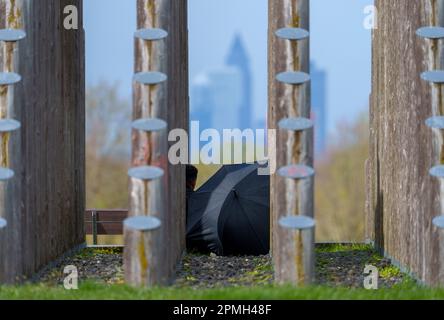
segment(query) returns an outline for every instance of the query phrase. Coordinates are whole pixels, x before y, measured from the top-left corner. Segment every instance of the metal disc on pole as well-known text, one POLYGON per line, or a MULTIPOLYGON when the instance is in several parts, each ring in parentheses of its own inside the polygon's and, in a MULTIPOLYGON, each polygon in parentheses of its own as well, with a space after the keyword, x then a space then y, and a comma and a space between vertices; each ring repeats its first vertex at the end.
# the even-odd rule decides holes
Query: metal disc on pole
POLYGON ((433 224, 437 227, 441 229, 444 229, 444 216, 438 216, 433 219, 433 224))
POLYGON ((132 128, 138 130, 148 132, 153 132, 165 130, 167 127, 167 123, 163 120, 155 118, 144 118, 146 119, 141 119, 135 120, 132 124, 132 128))
POLYGON ((315 227, 315 220, 309 217, 305 216, 286 216, 288 217, 284 217, 279 220, 279 225, 284 228, 288 229, 299 230, 306 230, 311 229, 315 227))
POLYGON ((282 28, 278 30, 275 33, 276 36, 282 39, 291 40, 302 40, 308 38, 310 34, 308 30, 301 28, 282 28))
POLYGON ((0 229, 5 228, 7 225, 7 221, 5 219, 1 218, 0 219, 0 229))
POLYGON ((426 125, 431 128, 436 129, 444 129, 444 116, 435 116, 437 117, 432 117, 426 120, 426 125))
POLYGON ((297 71, 288 71, 290 72, 285 72, 279 73, 276 77, 277 81, 288 84, 295 85, 301 85, 310 81, 310 76, 308 73, 297 71))
POLYGON ((9 180, 14 177, 14 171, 8 168, 0 167, 0 181, 4 181, 9 180))
POLYGON ((433 26, 429 27, 425 27, 419 28, 416 32, 416 34, 420 37, 426 38, 429 39, 443 39, 444 37, 444 28, 442 27, 433 26))
POLYGON ((160 228, 161 226, 161 222, 158 218, 150 216, 133 216, 135 217, 131 217, 124 220, 124 226, 127 228, 138 231, 152 231, 160 228))
POLYGON ((149 29, 141 29, 136 31, 134 35, 137 38, 148 41, 154 41, 161 40, 167 37, 168 36, 168 32, 166 30, 158 28, 151 28, 149 29))
POLYGON ((430 169, 429 174, 434 177, 439 178, 444 178, 444 165, 439 165, 430 169))
POLYGON ((11 72, 1 72, 0 75, 0 85, 6 86, 7 85, 12 85, 17 83, 21 81, 21 77, 19 74, 11 72))
POLYGON ((304 165, 289 165, 278 170, 278 175, 285 178, 295 179, 298 180, 307 179, 315 175, 315 170, 312 168, 308 166, 304 165))
POLYGON ((313 121, 307 118, 297 117, 299 118, 290 118, 282 119, 278 124, 279 128, 281 129, 293 131, 304 131, 310 129, 314 127, 313 121))
POLYGON ((0 119, 0 133, 4 133, 11 132, 18 130, 21 126, 20 122, 17 121, 12 119, 0 119))
POLYGON ((440 83, 444 83, 444 71, 439 70, 435 70, 433 71, 427 71, 422 73, 421 76, 422 79, 428 82, 442 84, 440 83))
POLYGON ((132 178, 147 181, 155 180, 159 179, 164 176, 164 171, 160 168, 152 166, 143 166, 139 167, 132 168, 128 171, 128 175, 132 178))
POLYGON ((136 73, 134 76, 134 80, 139 83, 146 85, 153 85, 162 83, 166 81, 167 79, 167 75, 163 73, 159 72, 139 72, 141 73, 136 73))
POLYGON ((13 29, 7 28, 9 29, 0 29, 0 41, 9 42, 16 42, 25 38, 26 36, 26 32, 20 29, 13 29))

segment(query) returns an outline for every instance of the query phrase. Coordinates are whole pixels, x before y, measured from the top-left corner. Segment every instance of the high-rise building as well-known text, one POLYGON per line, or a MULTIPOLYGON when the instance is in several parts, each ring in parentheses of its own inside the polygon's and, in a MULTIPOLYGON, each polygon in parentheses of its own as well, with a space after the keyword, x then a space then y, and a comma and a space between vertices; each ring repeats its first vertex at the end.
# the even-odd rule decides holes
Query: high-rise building
POLYGON ((315 130, 314 134, 315 144, 315 154, 320 155, 326 150, 327 128, 327 109, 326 105, 327 85, 327 75, 326 71, 318 68, 313 61, 310 66, 311 82, 311 99, 312 117, 315 123, 315 130))
POLYGON ((241 80, 242 100, 240 105, 239 116, 240 129, 251 128, 253 120, 252 99, 252 78, 250 66, 250 59, 247 53, 245 46, 241 37, 239 34, 236 34, 230 50, 228 55, 226 59, 226 65, 236 68, 240 71, 242 82, 241 80))
POLYGON ((192 90, 192 95, 191 99, 193 107, 193 111, 191 116, 191 120, 199 120, 201 129, 213 128, 222 131, 223 129, 238 128, 240 125, 239 112, 242 100, 242 76, 238 69, 229 67, 225 67, 220 69, 214 69, 203 73, 197 77, 193 83, 192 90))
POLYGON ((199 120, 201 130, 208 128, 213 128, 219 130, 237 128, 244 129, 249 128, 253 125, 252 104, 252 79, 249 65, 250 61, 241 37, 236 34, 228 54, 225 66, 204 71, 193 79, 191 86, 191 93, 190 97, 191 109, 191 120, 199 120))
POLYGON ((208 76, 205 72, 200 74, 194 78, 191 84, 190 101, 190 121, 199 121, 201 128, 212 128, 212 111, 213 107, 212 96, 211 84, 208 76))

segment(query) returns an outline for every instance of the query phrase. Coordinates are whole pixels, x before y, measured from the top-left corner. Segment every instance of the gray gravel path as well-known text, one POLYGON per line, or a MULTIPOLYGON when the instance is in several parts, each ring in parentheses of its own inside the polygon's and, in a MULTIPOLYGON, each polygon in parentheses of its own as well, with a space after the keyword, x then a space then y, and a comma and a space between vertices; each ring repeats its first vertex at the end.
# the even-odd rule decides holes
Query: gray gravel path
MULTIPOLYGON (((212 288, 217 287, 263 285, 271 284, 273 280, 272 264, 270 256, 248 257, 220 257, 213 255, 204 255, 188 254, 184 258, 177 274, 176 287, 212 288)), ((396 268, 392 266, 389 260, 382 258, 367 246, 345 246, 331 245, 321 246, 317 245, 316 276, 317 284, 331 286, 340 286, 352 288, 363 287, 365 265, 370 264, 376 266, 380 271, 379 287, 391 287, 396 284, 401 283, 406 276, 396 268)), ((92 280, 105 283, 114 284, 123 283, 122 249, 86 249, 78 255, 65 259, 43 274, 40 281, 50 285, 63 284, 63 268, 68 265, 73 265, 78 268, 80 280, 92 280)))

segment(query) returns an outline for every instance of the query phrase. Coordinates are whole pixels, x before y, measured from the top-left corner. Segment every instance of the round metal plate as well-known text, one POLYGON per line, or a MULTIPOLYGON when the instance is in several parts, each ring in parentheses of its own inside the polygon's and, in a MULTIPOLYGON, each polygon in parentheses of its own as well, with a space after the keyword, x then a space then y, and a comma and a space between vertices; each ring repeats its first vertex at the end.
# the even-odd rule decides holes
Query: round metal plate
POLYGON ((440 166, 436 166, 431 169, 430 170, 429 172, 431 176, 438 178, 444 178, 444 165, 438 165, 440 166))
POLYGON ((434 70, 436 71, 428 71, 421 74, 421 78, 426 81, 433 83, 444 83, 444 71, 438 70, 434 70))
POLYGON ((7 221, 5 219, 1 218, 0 219, 0 229, 5 228, 7 225, 7 221))
POLYGON ((308 166, 302 165, 289 165, 278 170, 278 174, 282 177, 301 180, 299 179, 306 179, 312 177, 315 173, 314 169, 308 166))
POLYGON ((431 128, 436 129, 444 129, 444 117, 442 116, 435 116, 437 117, 432 117, 426 120, 426 125, 431 128))
POLYGON ((142 72, 134 75, 134 80, 139 83, 147 85, 152 85, 159 84, 166 81, 168 76, 163 73, 159 72, 142 72))
POLYGON ((139 167, 132 168, 128 171, 128 175, 132 178, 146 181, 159 179, 159 178, 163 177, 164 173, 164 172, 161 168, 150 166, 143 166, 139 167))
POLYGON ((424 38, 433 39, 440 39, 444 38, 444 28, 442 27, 421 27, 423 28, 419 28, 416 32, 417 35, 424 38))
POLYGON ((279 220, 279 225, 284 228, 289 229, 302 230, 306 230, 311 229, 315 227, 315 220, 309 217, 305 216, 286 216, 288 217, 284 217, 279 220))
POLYGON ((10 72, 6 73, 2 73, 4 72, 0 73, 0 85, 12 85, 21 81, 21 76, 15 73, 10 72))
POLYGON ((15 42, 23 39, 26 37, 26 33, 22 30, 18 29, 0 29, 0 41, 11 42, 15 42))
POLYGON ((149 132, 154 132, 164 130, 167 128, 167 124, 164 120, 153 118, 149 119, 139 119, 133 122, 132 124, 132 128, 137 130, 149 132))
POLYGON ((168 36, 168 32, 165 30, 158 28, 152 28, 150 29, 141 29, 136 31, 134 35, 137 38, 144 40, 151 41, 160 40, 165 38, 168 36))
POLYGON ((444 229, 444 216, 438 216, 433 219, 433 224, 437 227, 441 229, 444 229))
POLYGON ((160 228, 161 226, 161 222, 158 218, 154 217, 146 216, 133 216, 135 217, 131 217, 124 220, 124 226, 130 229, 140 231, 152 231, 160 228))
POLYGON ((305 39, 309 37, 309 31, 306 30, 301 28, 284 28, 280 29, 275 32, 276 36, 283 39, 292 40, 301 40, 305 39))
POLYGON ((10 169, 2 167, 0 167, 0 181, 5 181, 10 179, 13 178, 14 174, 14 173, 15 172, 10 169))
POLYGON ((12 119, 1 119, 0 122, 0 132, 4 133, 7 132, 12 132, 18 130, 21 126, 20 122, 17 121, 12 119))
POLYGON ((279 128, 286 130, 295 131, 302 131, 310 129, 314 126, 312 120, 305 118, 285 118, 287 119, 282 119, 279 123, 279 128))
POLYGON ((276 79, 280 82, 287 83, 285 84, 300 85, 306 83, 310 81, 310 75, 304 72, 298 72, 300 71, 296 72, 284 72, 277 75, 276 79))

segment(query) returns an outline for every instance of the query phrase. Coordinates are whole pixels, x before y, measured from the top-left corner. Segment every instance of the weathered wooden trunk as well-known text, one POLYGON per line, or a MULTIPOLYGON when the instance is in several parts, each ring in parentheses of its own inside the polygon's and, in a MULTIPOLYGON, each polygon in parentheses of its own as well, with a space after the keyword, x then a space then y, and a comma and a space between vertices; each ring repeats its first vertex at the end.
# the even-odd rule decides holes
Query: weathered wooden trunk
POLYGON ((7 150, 3 146, 2 155, 7 158, 8 166, 15 171, 15 177, 7 183, 0 183, 0 215, 8 221, 8 226, 0 231, 0 283, 13 283, 31 275, 66 252, 84 243, 84 132, 84 93, 84 36, 82 24, 82 0, 0 0, 0 28, 23 28, 27 33, 27 37, 19 42, 12 53, 5 49, 4 44, 0 45, 0 71, 7 69, 8 59, 13 58, 13 71, 19 73, 23 79, 20 83, 8 88, 5 99, 0 99, 1 107, 8 109, 6 117, 18 119, 22 125, 20 130, 11 134, 7 150), (76 5, 79 15, 79 30, 66 30, 63 25, 63 8, 68 5, 76 5))
POLYGON ((444 25, 442 0, 426 0, 416 1, 376 0, 378 12, 378 28, 373 33, 372 91, 370 113, 370 157, 367 163, 367 238, 375 241, 376 246, 387 255, 428 284, 444 284, 443 270, 444 266, 444 255, 442 243, 444 237, 432 224, 432 218, 442 214, 440 185, 438 179, 430 177, 428 172, 431 167, 440 164, 442 141, 440 134, 425 126, 425 120, 434 115, 442 116, 438 88, 420 79, 420 74, 425 70, 443 69, 441 46, 432 47, 432 42, 416 36, 415 31, 422 26, 444 25))
MULTIPOLYGON (((162 223, 160 230, 149 233, 125 229, 125 242, 124 265, 126 282, 135 285, 167 284, 172 281, 178 264, 185 248, 185 169, 183 165, 172 165, 168 160, 168 132, 146 132, 134 130, 132 137, 132 167, 149 166, 161 167, 166 175, 159 181, 142 181, 131 178, 130 189, 130 216, 150 215, 159 218, 162 223)), ((165 39, 153 41, 136 40, 135 63, 135 72, 162 72, 168 76, 168 81, 155 85, 134 84, 134 120, 145 118, 157 118, 167 122, 169 130, 180 128, 188 131, 189 114, 188 91, 188 57, 187 0, 138 0, 137 5, 138 22, 137 29, 161 28, 169 33, 165 39)))
MULTIPOLYGON (((270 0, 269 5, 269 89, 268 128, 277 130, 276 161, 277 169, 289 165, 301 164, 313 167, 313 129, 301 133, 278 129, 278 122, 285 118, 310 117, 310 83, 297 86, 286 84, 276 81, 277 74, 288 71, 301 71, 309 74, 309 40, 291 41, 277 38, 275 32, 282 28, 302 28, 309 31, 309 0, 284 0, 280 1, 270 0)), ((313 199, 314 178, 299 181, 290 180, 273 173, 271 181, 270 207, 271 211, 272 252, 274 264, 276 282, 310 283, 314 265, 303 266, 297 262, 298 251, 295 247, 295 237, 293 233, 280 227, 278 223, 281 217, 302 215, 310 217, 314 216, 313 199), (306 269, 302 275, 300 269, 306 269)), ((311 250, 307 245, 302 253, 307 261, 314 262, 313 258, 309 257, 311 250)), ((303 241, 307 244, 314 241, 314 231, 307 231, 312 241, 303 241)))

